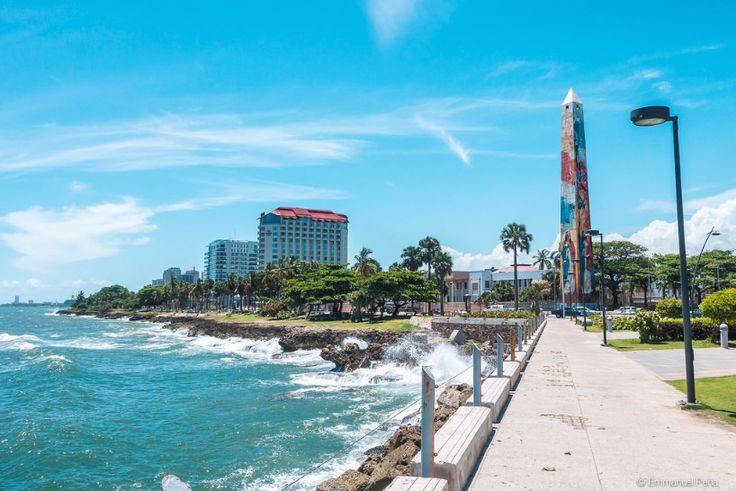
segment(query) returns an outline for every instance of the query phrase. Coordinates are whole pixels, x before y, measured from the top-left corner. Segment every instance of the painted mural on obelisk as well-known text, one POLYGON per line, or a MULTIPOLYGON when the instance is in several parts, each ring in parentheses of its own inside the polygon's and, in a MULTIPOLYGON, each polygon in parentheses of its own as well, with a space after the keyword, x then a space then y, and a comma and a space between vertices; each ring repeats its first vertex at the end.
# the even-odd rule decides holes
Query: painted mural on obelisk
POLYGON ((561 174, 561 226, 560 230, 561 286, 569 301, 583 301, 577 298, 579 284, 582 288, 583 293, 590 293, 592 289, 592 242, 590 237, 586 237, 584 232, 590 228, 590 218, 583 108, 582 103, 571 88, 562 104, 561 174))

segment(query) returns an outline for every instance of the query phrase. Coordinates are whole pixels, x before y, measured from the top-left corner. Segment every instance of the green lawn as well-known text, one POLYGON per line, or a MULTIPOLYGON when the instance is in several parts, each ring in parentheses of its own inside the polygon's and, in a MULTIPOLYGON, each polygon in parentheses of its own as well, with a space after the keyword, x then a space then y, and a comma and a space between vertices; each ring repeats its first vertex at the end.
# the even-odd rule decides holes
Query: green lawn
MULTIPOLYGON (((723 377, 702 378, 698 378, 695 383, 697 399, 705 404, 707 410, 711 411, 725 421, 736 426, 736 376, 721 376, 723 377)), ((669 383, 684 393, 686 392, 686 380, 668 381, 669 383)))
MULTIPOLYGON (((616 339, 608 340, 608 345, 613 348, 619 351, 652 350, 679 349, 684 349, 684 341, 669 341, 658 343, 644 344, 640 342, 640 339, 635 338, 633 339, 616 339)), ((708 340, 693 340, 693 348, 714 348, 719 347, 719 345, 708 340)))
POLYGON ((274 320, 251 313, 234 313, 232 314, 204 314, 225 322, 238 322, 249 323, 253 322, 266 325, 307 326, 318 328, 345 329, 347 330, 362 329, 368 329, 383 330, 395 332, 408 332, 418 329, 416 326, 412 325, 405 319, 391 319, 377 320, 370 323, 366 321, 358 323, 351 322, 348 320, 309 320, 304 317, 294 318, 283 320, 274 320))

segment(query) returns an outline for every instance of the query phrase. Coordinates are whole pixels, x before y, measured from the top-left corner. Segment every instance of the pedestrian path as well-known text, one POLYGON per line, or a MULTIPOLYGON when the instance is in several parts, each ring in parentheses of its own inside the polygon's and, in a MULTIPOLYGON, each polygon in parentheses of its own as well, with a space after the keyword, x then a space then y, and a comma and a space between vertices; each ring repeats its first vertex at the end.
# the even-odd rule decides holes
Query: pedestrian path
POLYGON ((736 449, 736 428, 678 408, 682 394, 662 381, 653 373, 621 353, 600 346, 598 338, 583 332, 567 320, 550 318, 518 388, 477 470, 470 487, 473 491, 502 488, 533 489, 627 489, 688 487, 697 490, 718 485, 720 489, 736 489, 736 467, 732 464, 736 449))

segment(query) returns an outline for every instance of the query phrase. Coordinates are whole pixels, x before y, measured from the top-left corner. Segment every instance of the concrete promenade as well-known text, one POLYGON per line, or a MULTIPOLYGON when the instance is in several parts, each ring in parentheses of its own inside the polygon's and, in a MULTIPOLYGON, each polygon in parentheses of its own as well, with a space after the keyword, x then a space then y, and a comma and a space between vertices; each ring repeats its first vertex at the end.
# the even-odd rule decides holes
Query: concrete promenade
POLYGON ((526 369, 524 376, 473 478, 470 489, 475 491, 504 488, 527 489, 613 489, 680 488, 703 489, 717 485, 719 489, 736 489, 736 429, 718 420, 678 408, 677 403, 683 395, 623 353, 601 347, 599 338, 583 332, 567 320, 549 318, 547 326, 526 369))

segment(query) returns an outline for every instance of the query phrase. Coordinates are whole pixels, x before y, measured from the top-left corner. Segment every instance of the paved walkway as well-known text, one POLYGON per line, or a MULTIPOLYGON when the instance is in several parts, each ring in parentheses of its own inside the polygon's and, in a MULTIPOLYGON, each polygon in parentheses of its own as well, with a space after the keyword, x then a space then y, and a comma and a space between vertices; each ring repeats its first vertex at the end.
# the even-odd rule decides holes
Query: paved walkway
POLYGON ((682 394, 659 379, 653 373, 621 353, 602 347, 597 337, 583 332, 566 320, 550 318, 518 387, 470 486, 471 491, 503 488, 528 489, 639 489, 651 487, 705 489, 703 482, 718 483, 720 489, 736 489, 736 467, 732 461, 736 452, 736 428, 677 407, 682 394))
MULTIPOLYGON (((626 356, 639 363, 655 373, 664 380, 685 379, 684 366, 684 349, 675 350, 654 350, 625 352, 626 356)), ((711 377, 727 375, 736 375, 736 349, 708 348, 694 349, 694 363, 696 378, 703 377, 711 377)))

